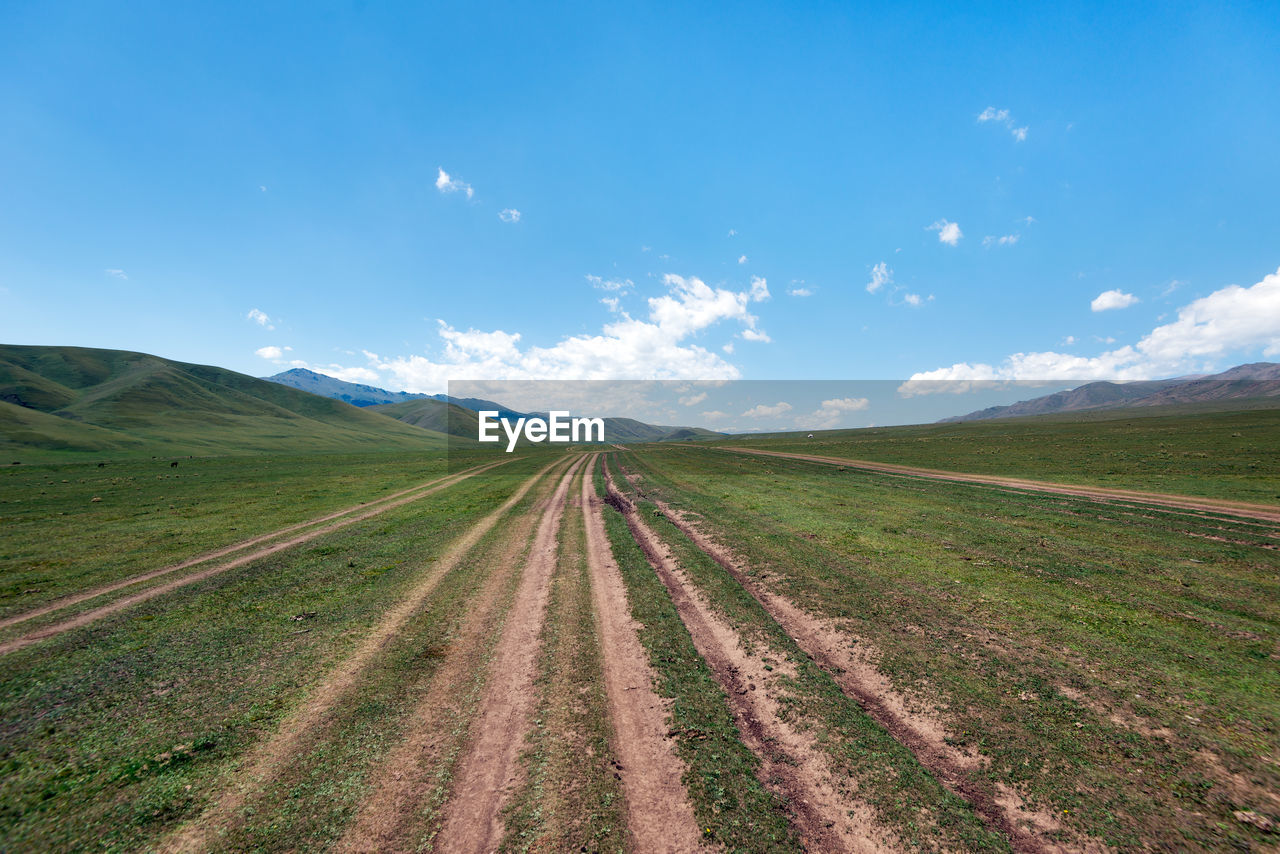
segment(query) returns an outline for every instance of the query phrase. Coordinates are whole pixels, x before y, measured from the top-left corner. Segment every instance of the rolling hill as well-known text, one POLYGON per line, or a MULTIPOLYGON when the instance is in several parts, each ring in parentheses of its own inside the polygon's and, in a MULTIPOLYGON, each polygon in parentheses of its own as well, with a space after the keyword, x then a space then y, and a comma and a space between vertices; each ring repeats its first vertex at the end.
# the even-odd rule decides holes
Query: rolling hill
POLYGON ((71 347, 0 345, 0 448, 10 453, 46 451, 176 454, 337 451, 391 449, 420 450, 444 447, 446 437, 336 400, 219 368, 185 363, 137 352, 71 347))
POLYGON ((366 407, 407 402, 430 397, 426 395, 404 392, 394 392, 372 386, 345 381, 303 368, 296 368, 268 377, 261 378, 266 381, 288 386, 317 395, 343 401, 358 407, 366 407))
POLYGON ((1089 383, 1076 388, 1005 406, 993 407, 942 420, 944 422, 958 422, 1075 412, 1187 404, 1207 404, 1229 401, 1233 406, 1240 401, 1263 398, 1280 398, 1280 363, 1253 363, 1235 367, 1216 375, 1184 377, 1165 380, 1119 383, 1106 381, 1089 383))

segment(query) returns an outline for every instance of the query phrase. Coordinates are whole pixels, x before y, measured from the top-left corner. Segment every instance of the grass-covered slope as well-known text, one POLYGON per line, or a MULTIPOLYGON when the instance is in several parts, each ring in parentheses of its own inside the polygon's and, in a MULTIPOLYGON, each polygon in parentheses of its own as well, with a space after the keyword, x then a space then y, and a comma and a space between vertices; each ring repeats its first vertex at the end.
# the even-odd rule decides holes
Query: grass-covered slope
POLYGON ((35 452, 75 451, 204 454, 267 451, 338 451, 443 447, 445 437, 348 404, 215 367, 184 363, 136 352, 69 347, 0 345, 0 449, 17 459, 35 452))
POLYGON ((478 416, 476 412, 454 404, 430 398, 414 400, 369 407, 369 411, 378 413, 421 428, 473 440, 477 437, 478 425, 478 416))

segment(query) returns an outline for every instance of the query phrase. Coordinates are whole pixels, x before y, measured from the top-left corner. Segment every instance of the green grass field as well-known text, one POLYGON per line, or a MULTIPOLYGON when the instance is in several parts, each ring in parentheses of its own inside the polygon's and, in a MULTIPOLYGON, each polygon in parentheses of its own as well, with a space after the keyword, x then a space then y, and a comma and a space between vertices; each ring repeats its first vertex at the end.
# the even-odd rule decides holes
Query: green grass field
POLYGON ((602 509, 605 537, 667 726, 660 745, 677 759, 689 811, 709 851, 789 851, 820 848, 787 786, 801 755, 817 756, 843 802, 890 850, 1268 850, 1278 838, 1264 827, 1280 818, 1280 525, 1242 517, 898 476, 826 464, 725 452, 733 444, 942 468, 1185 492, 1258 501, 1276 480, 1270 410, 1192 417, 1180 433, 1172 416, 948 426, 602 450, 599 466, 577 470, 555 536, 555 558, 529 673, 501 673, 493 658, 514 617, 530 615, 517 594, 567 464, 593 448, 537 448, 449 457, 439 451, 228 455, 112 457, 105 467, 75 455, 0 469, 0 621, 49 605, 51 612, 0 627, 0 644, 36 638, 0 653, 0 850, 438 850, 452 810, 490 687, 524 678, 532 712, 520 727, 491 847, 509 851, 629 850, 631 770, 619 764, 583 525, 581 478, 604 500, 606 470, 621 496, 602 509), (636 525, 651 529, 671 567, 767 680, 776 720, 751 719, 722 666, 703 656, 688 618, 636 525), (309 539, 204 577, 195 574, 223 557, 77 603, 67 597, 297 524, 309 539), (1130 467, 1117 475, 1083 452, 1076 467, 1055 463, 1052 447, 1104 447, 1130 467), (184 582, 114 611, 101 609, 166 580, 184 582), (1236 447, 1213 472, 1195 448, 1236 447), (445 477, 445 485, 392 504, 386 497, 445 477), (828 634, 799 634, 779 601, 828 634), (342 528, 304 522, 358 507, 342 528), (456 477, 471 465, 504 463, 473 477, 456 477), (794 738, 760 742, 772 725, 794 738))

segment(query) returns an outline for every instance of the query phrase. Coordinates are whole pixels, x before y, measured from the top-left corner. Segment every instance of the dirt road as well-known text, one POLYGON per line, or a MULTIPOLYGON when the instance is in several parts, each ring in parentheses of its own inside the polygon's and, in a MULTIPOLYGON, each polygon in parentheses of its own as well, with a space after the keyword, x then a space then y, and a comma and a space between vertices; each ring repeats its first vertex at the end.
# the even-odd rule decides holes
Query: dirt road
POLYGON ((473 724, 471 746, 456 774, 456 785, 446 812, 437 850, 454 854, 486 854, 496 849, 503 836, 501 813, 518 777, 517 755, 529 729, 541 632, 557 557, 557 538, 572 478, 585 460, 581 457, 565 472, 538 526, 513 607, 508 617, 490 666, 492 675, 485 691, 479 715, 473 724))
POLYGON ((346 517, 331 524, 311 528, 305 532, 227 561, 121 598, 66 619, 31 631, 0 644, 0 656, 88 624, 132 606, 309 541, 448 488, 506 461, 501 461, 443 478, 366 505, 362 505, 302 523, 168 567, 159 569, 61 599, 46 606, 9 618, 0 628, 69 607, 88 600, 235 552, 292 531, 340 517, 346 517), (365 511, 350 516, 361 508, 365 511))
POLYGON ((667 711, 652 687, 654 674, 636 633, 638 628, 628 608, 626 588, 607 541, 600 501, 590 475, 598 460, 593 456, 582 489, 582 510, 586 527, 587 553, 592 582, 592 593, 598 625, 610 715, 615 735, 614 744, 627 803, 628 827, 638 852, 687 852, 699 850, 699 830, 681 778, 684 769, 668 737, 667 711))
POLYGON ((1107 502, 1127 502, 1204 513, 1212 513, 1280 524, 1280 507, 1189 496, 1099 487, 1090 487, 1000 476, 964 473, 843 458, 744 448, 721 448, 728 452, 799 460, 841 466, 886 474, 974 484, 993 487, 1059 494, 1107 502))

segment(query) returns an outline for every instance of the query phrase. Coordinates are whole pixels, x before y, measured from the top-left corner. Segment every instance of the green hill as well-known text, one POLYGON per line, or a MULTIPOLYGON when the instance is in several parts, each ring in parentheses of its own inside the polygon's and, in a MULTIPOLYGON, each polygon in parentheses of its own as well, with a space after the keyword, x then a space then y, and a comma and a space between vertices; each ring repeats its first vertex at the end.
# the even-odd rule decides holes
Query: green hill
POLYGON ((63 451, 170 454, 339 451, 393 449, 419 450, 445 447, 446 437, 345 403, 215 367, 190 364, 136 352, 69 347, 0 345, 0 449, 10 454, 63 451))
POLYGON ((457 405, 432 398, 424 398, 396 403, 371 406, 368 411, 379 413, 421 428, 473 440, 477 437, 478 427, 478 412, 457 405))

